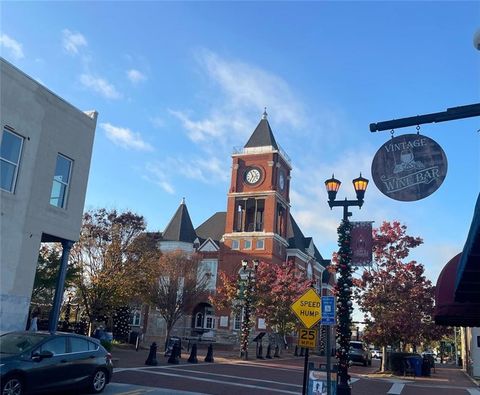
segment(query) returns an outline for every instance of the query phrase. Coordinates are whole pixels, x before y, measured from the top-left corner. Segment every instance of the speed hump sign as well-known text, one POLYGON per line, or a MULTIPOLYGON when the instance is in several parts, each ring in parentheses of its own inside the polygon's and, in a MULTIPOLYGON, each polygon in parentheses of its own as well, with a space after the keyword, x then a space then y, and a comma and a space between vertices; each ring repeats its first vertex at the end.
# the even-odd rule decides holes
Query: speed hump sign
POLYGON ((311 329, 301 328, 300 330, 299 328, 298 341, 298 346, 305 348, 316 348, 317 338, 317 330, 315 329, 311 329))

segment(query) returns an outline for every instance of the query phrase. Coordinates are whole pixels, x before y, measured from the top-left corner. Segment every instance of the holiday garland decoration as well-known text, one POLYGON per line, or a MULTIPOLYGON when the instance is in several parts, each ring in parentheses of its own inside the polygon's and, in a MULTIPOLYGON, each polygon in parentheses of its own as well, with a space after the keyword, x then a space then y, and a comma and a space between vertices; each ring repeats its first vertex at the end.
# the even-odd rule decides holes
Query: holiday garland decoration
POLYGON ((350 246, 352 224, 347 220, 343 220, 338 229, 338 241, 339 249, 336 270, 339 275, 336 286, 337 304, 337 341, 339 345, 337 351, 338 365, 340 380, 341 384, 347 384, 350 377, 348 374, 348 355, 351 337, 351 315, 353 311, 352 300, 352 288, 353 282, 351 261, 352 255, 351 244, 350 246))
POLYGON ((130 332, 130 320, 131 314, 129 306, 123 306, 123 307, 116 309, 113 315, 113 335, 116 340, 128 341, 128 337, 130 332))

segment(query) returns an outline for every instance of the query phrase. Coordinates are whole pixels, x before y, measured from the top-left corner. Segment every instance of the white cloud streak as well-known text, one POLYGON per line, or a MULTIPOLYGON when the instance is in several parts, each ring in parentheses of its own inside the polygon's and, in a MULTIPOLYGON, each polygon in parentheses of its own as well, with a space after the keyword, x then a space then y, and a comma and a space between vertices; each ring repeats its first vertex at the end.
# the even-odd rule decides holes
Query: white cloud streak
POLYGON ((24 54, 22 44, 17 41, 9 36, 5 34, 1 34, 0 37, 0 46, 3 47, 9 51, 11 55, 15 60, 19 60, 23 58, 24 58, 24 54))
POLYGON ((110 83, 106 80, 100 77, 95 76, 90 74, 82 74, 80 77, 80 82, 86 87, 98 93, 104 97, 108 99, 120 99, 122 96, 120 92, 118 92, 114 85, 110 83))
POLYGON ((133 84, 137 84, 146 80, 147 79, 145 75, 146 74, 144 74, 138 70, 134 69, 131 69, 126 72, 127 76, 127 77, 133 84))
POLYGON ((88 43, 84 36, 80 33, 76 32, 75 33, 65 28, 62 32, 62 37, 63 35, 62 41, 63 47, 66 52, 72 55, 77 55, 81 47, 87 47, 88 43))
POLYGON ((100 126, 105 131, 107 138, 117 145, 123 148, 127 149, 131 149, 141 151, 153 151, 154 149, 150 144, 144 141, 139 133, 132 132, 130 129, 116 126, 112 125, 109 123, 101 123, 100 126))

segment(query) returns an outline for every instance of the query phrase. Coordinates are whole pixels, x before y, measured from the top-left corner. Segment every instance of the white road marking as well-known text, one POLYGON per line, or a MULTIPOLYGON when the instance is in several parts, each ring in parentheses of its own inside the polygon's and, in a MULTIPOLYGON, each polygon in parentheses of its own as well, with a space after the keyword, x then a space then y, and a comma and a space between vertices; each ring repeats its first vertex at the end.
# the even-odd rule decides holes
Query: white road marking
MULTIPOLYGON (((252 385, 241 383, 237 383, 227 382, 219 380, 215 380, 206 378, 185 376, 178 374, 167 372, 154 371, 148 370, 143 371, 149 374, 153 374, 174 377, 180 377, 178 378, 193 380, 198 381, 202 381, 214 383, 221 384, 229 386, 237 386, 245 388, 250 388, 266 390, 268 389, 269 393, 277 392, 282 393, 298 395, 299 392, 270 388, 265 387, 261 386, 252 385)), ((133 370, 142 371, 141 369, 131 369, 133 370)), ((244 379, 241 377, 234 376, 239 379, 244 379)), ((277 384, 284 385, 279 383, 277 384)))
POLYGON ((387 393, 389 395, 398 395, 402 392, 405 385, 406 384, 400 383, 394 383, 390 389, 387 393))
MULTIPOLYGON (((282 382, 270 380, 258 379, 239 376, 223 374, 208 372, 199 371, 195 370, 190 370, 182 369, 182 372, 189 372, 191 373, 207 375, 216 376, 227 378, 231 378, 235 379, 252 381, 261 382, 272 384, 276 384, 286 386, 297 387, 302 388, 302 385, 294 384, 290 384, 282 382)), ((138 370, 141 371, 141 369, 138 370)))
POLYGON ((479 390, 475 388, 466 388, 466 389, 469 393, 471 395, 480 395, 480 390, 479 390))

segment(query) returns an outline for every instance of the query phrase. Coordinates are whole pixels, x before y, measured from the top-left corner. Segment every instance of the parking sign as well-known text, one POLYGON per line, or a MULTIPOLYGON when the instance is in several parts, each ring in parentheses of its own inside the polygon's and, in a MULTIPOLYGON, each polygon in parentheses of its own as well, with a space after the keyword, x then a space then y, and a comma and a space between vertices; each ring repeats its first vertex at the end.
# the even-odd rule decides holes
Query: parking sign
POLYGON ((336 314, 335 297, 333 296, 322 296, 321 299, 322 310, 321 325, 335 325, 336 323, 336 314))

